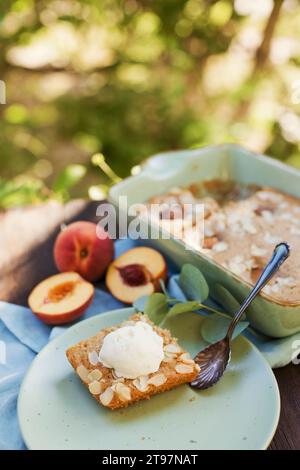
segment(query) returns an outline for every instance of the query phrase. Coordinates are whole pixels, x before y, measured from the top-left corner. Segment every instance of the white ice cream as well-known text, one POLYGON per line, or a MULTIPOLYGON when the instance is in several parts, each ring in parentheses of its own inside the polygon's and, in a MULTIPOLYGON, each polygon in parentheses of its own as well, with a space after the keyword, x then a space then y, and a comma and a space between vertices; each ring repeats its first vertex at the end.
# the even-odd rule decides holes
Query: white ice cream
POLYGON ((117 376, 132 379, 155 372, 159 369, 160 364, 164 357, 163 346, 163 339, 153 329, 150 325, 142 321, 138 321, 135 325, 122 327, 108 334, 104 339, 103 344, 99 353, 99 360, 105 367, 112 368, 117 376))

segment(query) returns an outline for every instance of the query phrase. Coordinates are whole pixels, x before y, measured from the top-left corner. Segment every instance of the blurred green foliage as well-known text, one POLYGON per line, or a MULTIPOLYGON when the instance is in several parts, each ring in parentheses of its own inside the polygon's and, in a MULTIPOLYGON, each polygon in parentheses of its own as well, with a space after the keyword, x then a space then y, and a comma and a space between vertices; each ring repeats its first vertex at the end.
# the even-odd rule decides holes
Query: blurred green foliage
POLYGON ((260 152, 265 152, 300 168, 300 77, 299 2, 292 0, 234 0, 7 0, 0 3, 0 79, 5 81, 7 90, 7 105, 0 105, 0 207, 31 203, 53 196, 65 199, 80 196, 101 197, 114 174, 124 177, 145 158, 154 153, 169 149, 188 148, 223 142, 235 142, 260 152), (91 162, 92 155, 100 152, 106 156, 106 167, 101 170, 91 162))

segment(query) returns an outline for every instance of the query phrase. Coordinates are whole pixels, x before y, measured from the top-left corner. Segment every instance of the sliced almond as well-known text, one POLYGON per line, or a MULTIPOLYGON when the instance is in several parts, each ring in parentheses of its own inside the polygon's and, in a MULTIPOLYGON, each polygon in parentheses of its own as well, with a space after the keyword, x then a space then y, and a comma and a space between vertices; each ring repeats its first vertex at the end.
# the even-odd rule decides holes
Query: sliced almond
POLYGON ((229 246, 228 243, 227 243, 223 241, 220 242, 219 242, 215 244, 214 245, 212 249, 214 249, 212 250, 216 252, 220 253, 218 252, 223 252, 227 250, 228 250, 229 246))
POLYGON ((184 353, 179 356, 178 360, 186 364, 192 364, 193 366, 194 362, 194 361, 188 353, 184 353))
POLYGON ((164 347, 164 351, 167 353, 176 354, 180 353, 182 351, 178 344, 172 343, 170 343, 164 347))
POLYGON ((77 373, 80 378, 83 382, 88 383, 89 381, 88 377, 89 373, 89 371, 85 366, 81 365, 79 365, 76 370, 77 373))
POLYGON ((123 378, 117 378, 119 379, 115 379, 111 385, 112 390, 115 392, 118 384, 120 383, 123 384, 125 379, 123 378))
POLYGON ((116 392, 121 401, 130 401, 131 399, 131 391, 129 387, 124 384, 120 382, 116 384, 115 389, 116 392))
POLYGON ((108 387, 100 396, 100 401, 104 406, 108 406, 112 400, 114 395, 114 392, 111 387, 108 387))
POLYGON ((177 364, 175 367, 176 372, 180 374, 188 374, 193 372, 194 371, 194 367, 192 365, 182 364, 177 364))
POLYGON ((133 384, 137 390, 138 390, 141 392, 146 392, 148 388, 148 377, 146 374, 145 376, 141 376, 133 380, 133 384))
POLYGON ((95 395, 99 395, 102 391, 102 384, 99 382, 95 380, 89 384, 89 390, 91 394, 95 395))
POLYGON ((92 365, 97 365, 99 362, 98 355, 96 351, 92 351, 88 353, 88 357, 89 361, 91 364, 92 365))
POLYGON ((88 381, 92 382, 92 381, 96 380, 100 380, 102 377, 102 372, 100 370, 96 369, 93 370, 89 373, 87 377, 88 381))
POLYGON ((194 365, 194 360, 192 359, 180 359, 180 363, 181 362, 185 364, 194 365))
POLYGON ((118 377, 114 379, 114 384, 118 383, 122 382, 120 383, 124 383, 124 381, 125 379, 122 377, 118 377))
POLYGON ((258 246, 254 244, 252 244, 250 248, 251 254, 252 256, 257 257, 262 257, 266 255, 267 254, 267 250, 264 248, 258 246))
POLYGON ((184 362, 184 360, 190 360, 191 358, 190 354, 186 352, 185 352, 181 354, 178 359, 179 359, 184 362))
POLYGON ((116 370, 112 370, 112 376, 115 382, 116 381, 124 381, 124 378, 120 376, 117 375, 115 371, 116 370))
POLYGON ((148 380, 148 384, 151 385, 158 387, 162 385, 167 381, 167 377, 163 374, 157 374, 153 376, 148 380))

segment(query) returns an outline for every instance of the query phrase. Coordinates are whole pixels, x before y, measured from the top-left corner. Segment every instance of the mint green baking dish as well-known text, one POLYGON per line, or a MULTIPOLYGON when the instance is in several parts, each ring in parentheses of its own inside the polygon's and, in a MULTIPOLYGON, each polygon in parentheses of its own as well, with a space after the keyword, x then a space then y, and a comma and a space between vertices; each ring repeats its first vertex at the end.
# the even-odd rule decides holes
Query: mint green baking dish
MULTIPOLYGON (((186 186, 192 183, 207 179, 219 178, 233 180, 246 184, 253 183, 270 186, 289 193, 300 198, 300 172, 278 161, 265 156, 255 154, 238 146, 230 144, 207 147, 200 149, 184 151, 175 151, 158 154, 145 161, 139 174, 128 178, 111 188, 109 196, 110 202, 117 206, 119 196, 128 196, 128 205, 147 201, 150 197, 162 193, 175 186, 186 186)), ((250 285, 243 281, 202 254, 192 250, 186 250, 183 242, 175 239, 160 239, 148 241, 171 259, 179 268, 185 263, 191 263, 200 269, 205 276, 213 292, 213 286, 218 283, 224 286, 238 301, 242 301, 250 290, 250 285)), ((281 303, 262 293, 252 304, 248 311, 249 320, 256 329, 269 336, 276 337, 285 337, 300 331, 300 301, 292 304, 287 302, 281 303)))

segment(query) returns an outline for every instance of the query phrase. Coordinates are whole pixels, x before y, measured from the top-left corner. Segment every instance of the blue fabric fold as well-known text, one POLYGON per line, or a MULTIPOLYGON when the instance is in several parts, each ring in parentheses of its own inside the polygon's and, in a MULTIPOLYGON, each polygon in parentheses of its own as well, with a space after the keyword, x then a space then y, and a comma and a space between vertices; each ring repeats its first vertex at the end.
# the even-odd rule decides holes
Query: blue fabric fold
MULTIPOLYGON (((32 361, 36 355, 49 341, 67 329, 70 325, 53 328, 44 324, 36 318, 28 308, 15 305, 0 301, 0 449, 21 449, 25 448, 19 428, 17 416, 17 399, 21 383, 32 361)), ((271 339, 259 334, 254 334, 247 330, 243 333, 260 349, 272 367, 279 367, 287 364, 292 361, 293 345, 296 341, 300 341, 300 333, 284 339, 271 339)), ((107 292, 96 288, 95 299, 80 320, 85 319, 103 312, 124 307, 122 303, 118 301, 107 292)), ((171 263, 169 263, 169 277, 168 290, 171 296, 185 301, 185 297, 178 283, 178 278, 171 263)), ((121 240, 115 243, 116 257, 136 244, 131 240, 121 240)))

